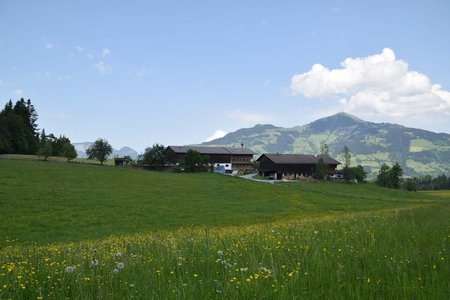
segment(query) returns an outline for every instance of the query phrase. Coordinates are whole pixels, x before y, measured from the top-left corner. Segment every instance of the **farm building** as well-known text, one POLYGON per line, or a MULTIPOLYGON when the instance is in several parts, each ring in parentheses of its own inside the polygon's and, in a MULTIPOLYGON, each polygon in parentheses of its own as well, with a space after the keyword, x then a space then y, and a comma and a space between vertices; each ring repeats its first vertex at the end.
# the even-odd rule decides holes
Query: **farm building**
POLYGON ((188 150, 194 150, 208 157, 209 163, 221 168, 220 169, 232 171, 248 171, 253 170, 252 158, 255 153, 249 149, 245 148, 219 147, 207 147, 185 146, 168 146, 166 150, 166 158, 170 163, 175 164, 179 163, 188 150))
MULTIPOLYGON (((260 166, 260 175, 267 177, 272 177, 275 179, 282 179, 283 177, 296 178, 303 176, 312 176, 316 171, 316 167, 321 156, 297 154, 262 154, 257 160, 260 166)), ((340 163, 336 160, 330 157, 325 157, 324 162, 328 167, 328 172, 330 173, 335 172, 336 168, 340 163)))

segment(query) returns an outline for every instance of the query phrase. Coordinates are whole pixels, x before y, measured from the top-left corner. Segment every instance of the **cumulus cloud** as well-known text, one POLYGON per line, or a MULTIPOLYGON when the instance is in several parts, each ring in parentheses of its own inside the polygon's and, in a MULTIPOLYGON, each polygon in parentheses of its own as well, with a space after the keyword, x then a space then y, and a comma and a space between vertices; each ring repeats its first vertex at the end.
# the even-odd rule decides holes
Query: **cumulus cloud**
POLYGON ((308 72, 295 75, 291 78, 290 90, 292 95, 302 95, 308 98, 323 98, 340 99, 341 110, 361 115, 380 114, 392 117, 416 116, 431 113, 450 115, 450 93, 437 84, 432 84, 427 76, 416 71, 409 70, 408 64, 404 61, 397 59, 393 50, 385 48, 382 53, 360 58, 348 58, 341 62, 341 68, 331 70, 320 64, 315 64, 308 72))
POLYGON ((220 138, 224 137, 227 133, 226 131, 220 130, 216 130, 212 136, 208 137, 205 141, 207 142, 220 138))
POLYGON ((99 62, 93 65, 97 70, 99 73, 104 74, 110 74, 111 72, 111 67, 107 64, 102 61, 99 61, 99 62))
POLYGON ((251 112, 251 113, 247 112, 243 112, 239 110, 235 110, 237 111, 231 111, 226 114, 229 118, 250 123, 265 122, 272 120, 272 117, 269 115, 261 113, 256 113, 251 112))

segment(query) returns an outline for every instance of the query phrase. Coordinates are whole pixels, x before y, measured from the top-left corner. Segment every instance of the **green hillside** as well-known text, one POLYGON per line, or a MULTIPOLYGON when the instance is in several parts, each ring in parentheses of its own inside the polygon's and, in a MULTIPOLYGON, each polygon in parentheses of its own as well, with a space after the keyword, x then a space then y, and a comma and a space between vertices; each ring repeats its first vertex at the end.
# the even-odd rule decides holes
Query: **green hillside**
POLYGON ((161 173, 122 168, 37 161, 5 160, 0 158, 0 209, 3 215, 0 219, 1 245, 8 239, 18 239, 23 242, 31 241, 39 243, 80 240, 104 237, 113 234, 144 232, 156 229, 169 229, 184 226, 219 226, 262 223, 291 219, 297 219, 408 206, 423 202, 423 195, 385 189, 372 185, 339 185, 302 183, 277 185, 255 182, 218 174, 187 174, 161 173))
POLYGON ((450 173, 450 135, 443 133, 435 133, 419 129, 409 128, 393 124, 367 122, 345 113, 340 113, 329 117, 321 119, 306 125, 290 128, 276 127, 272 125, 257 125, 252 128, 240 129, 223 137, 204 144, 214 146, 239 146, 242 142, 246 146, 259 154, 266 153, 291 153, 314 154, 319 153, 320 145, 325 143, 329 146, 331 155, 338 158, 345 145, 349 147, 353 155, 353 164, 362 164, 371 177, 376 175, 382 162, 392 164, 397 162, 402 166, 405 175, 414 176, 423 176, 428 174, 434 176, 444 173, 450 173))

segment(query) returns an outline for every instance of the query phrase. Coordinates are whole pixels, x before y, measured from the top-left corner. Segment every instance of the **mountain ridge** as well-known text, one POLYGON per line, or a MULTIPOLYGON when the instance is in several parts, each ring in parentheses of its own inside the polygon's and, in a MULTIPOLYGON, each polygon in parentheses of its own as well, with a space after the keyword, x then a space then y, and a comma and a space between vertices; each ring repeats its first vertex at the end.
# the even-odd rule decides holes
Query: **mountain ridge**
POLYGON ((361 164, 372 177, 376 176, 380 165, 384 163, 392 164, 397 162, 402 166, 405 175, 410 176, 439 175, 443 173, 450 173, 450 134, 444 133, 437 133, 421 129, 408 127, 391 123, 377 123, 365 121, 350 114, 341 112, 337 114, 319 119, 304 125, 288 128, 280 127, 270 124, 259 124, 249 128, 243 128, 217 139, 201 144, 212 146, 240 146, 242 142, 245 147, 249 148, 259 154, 266 153, 288 153, 315 154, 319 153, 321 144, 327 144, 333 157, 338 158, 344 146, 348 146, 353 155, 352 164, 361 164))
MULTIPOLYGON (((124 146, 118 150, 113 148, 113 151, 110 157, 118 157, 129 156, 134 159, 138 158, 139 153, 133 149, 127 146, 124 146)), ((80 143, 72 143, 72 144, 75 148, 78 157, 81 158, 87 158, 86 150, 95 142, 82 142, 80 143)))

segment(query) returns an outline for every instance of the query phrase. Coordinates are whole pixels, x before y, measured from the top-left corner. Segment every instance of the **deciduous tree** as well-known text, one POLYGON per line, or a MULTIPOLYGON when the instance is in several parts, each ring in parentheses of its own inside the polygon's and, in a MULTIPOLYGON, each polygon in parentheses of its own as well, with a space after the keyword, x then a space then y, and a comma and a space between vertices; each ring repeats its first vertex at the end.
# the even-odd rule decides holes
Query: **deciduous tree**
POLYGON ((208 163, 208 158, 205 156, 200 154, 198 151, 190 149, 187 152, 183 157, 180 163, 180 166, 187 172, 194 172, 200 169, 205 167, 208 163))
POLYGON ((156 143, 151 147, 147 147, 145 150, 143 157, 143 163, 152 166, 164 166, 166 154, 164 145, 156 143))
POLYGON ((67 160, 67 162, 69 162, 77 157, 77 153, 75 148, 69 141, 62 145, 62 156, 64 156, 67 160))
POLYGON ((112 152, 112 147, 108 142, 107 140, 99 138, 95 141, 93 145, 92 145, 86 150, 86 154, 87 154, 89 159, 94 159, 99 160, 101 165, 103 164, 103 163, 112 152))
POLYGON ((53 149, 51 141, 48 140, 42 143, 41 143, 39 148, 37 154, 42 157, 44 161, 47 161, 48 157, 52 156, 53 149))

